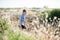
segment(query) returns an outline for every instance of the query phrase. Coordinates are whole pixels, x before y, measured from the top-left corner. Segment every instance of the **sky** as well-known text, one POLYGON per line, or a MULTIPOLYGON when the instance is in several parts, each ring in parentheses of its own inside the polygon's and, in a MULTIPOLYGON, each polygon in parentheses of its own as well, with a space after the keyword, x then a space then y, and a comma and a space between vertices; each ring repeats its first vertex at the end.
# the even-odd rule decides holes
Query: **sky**
POLYGON ((23 7, 32 8, 32 7, 43 8, 45 6, 47 6, 49 8, 60 8, 60 0, 0 0, 0 8, 19 8, 23 7))

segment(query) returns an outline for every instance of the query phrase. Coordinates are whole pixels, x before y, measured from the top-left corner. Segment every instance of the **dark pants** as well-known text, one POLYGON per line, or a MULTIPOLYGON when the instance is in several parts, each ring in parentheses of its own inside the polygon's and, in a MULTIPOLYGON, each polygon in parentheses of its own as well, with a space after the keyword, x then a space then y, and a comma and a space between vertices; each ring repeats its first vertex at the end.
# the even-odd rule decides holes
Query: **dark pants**
POLYGON ((26 29, 27 28, 23 25, 21 25, 22 29, 26 29))

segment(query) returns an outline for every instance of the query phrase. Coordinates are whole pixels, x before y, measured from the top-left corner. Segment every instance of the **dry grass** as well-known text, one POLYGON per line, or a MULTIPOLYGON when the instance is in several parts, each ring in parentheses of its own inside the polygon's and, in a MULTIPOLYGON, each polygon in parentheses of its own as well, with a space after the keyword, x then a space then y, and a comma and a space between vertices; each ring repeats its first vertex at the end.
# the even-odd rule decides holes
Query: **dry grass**
MULTIPOLYGON (((59 34, 57 34, 55 33, 55 30, 58 30, 59 29, 59 27, 58 28, 55 28, 52 26, 52 24, 49 24, 48 22, 45 22, 44 20, 41 20, 42 18, 41 17, 36 17, 37 15, 36 14, 37 12, 35 12, 35 15, 34 12, 31 11, 29 10, 27 17, 28 16, 28 19, 26 20, 26 24, 27 26, 26 27, 29 28, 29 31, 28 32, 26 30, 21 30, 21 28, 19 29, 18 25, 21 25, 19 24, 20 21, 19 21, 19 16, 21 12, 20 12, 21 10, 19 12, 18 11, 16 11, 16 14, 15 11, 13 11, 13 8, 12 11, 5 12, 4 10, 2 10, 3 12, 0 13, 4 13, 4 14, 2 15, 2 17, 7 15, 7 16, 10 16, 10 17, 7 17, 8 20, 9 20, 10 27, 9 27, 10 29, 9 30, 13 30, 13 32, 10 34, 10 31, 8 31, 8 35, 7 35, 9 39, 5 38, 6 40, 11 40, 10 38, 12 37, 12 40, 16 40, 19 39, 19 40, 60 40, 60 37, 59 36, 60 35, 60 31, 57 31, 59 34), (21 37, 19 35, 16 34, 21 33, 20 35, 21 35, 21 37), (11 14, 7 15, 8 13, 11 13, 11 14), (5 13, 7 13, 6 15, 4 15, 5 13), (38 20, 35 19, 39 18, 38 20), (30 12, 32 15, 30 15, 30 12), (18 38, 17 36, 19 36, 18 38), (18 12, 18 15, 17 15, 18 12), (41 22, 43 22, 41 23, 41 22), (12 35, 14 35, 12 36, 12 35), (13 39, 13 38, 15 38, 13 39), (35 16, 36 15, 36 16, 35 16), (44 21, 44 22, 43 21, 44 21), (11 36, 11 37, 10 36, 11 36), (29 36, 30 36, 30 37, 29 36), (32 37, 32 38, 31 38, 32 37), (20 39, 21 38, 21 39, 20 39)), ((19 9, 16 9, 19 10, 19 9)), ((5 37, 7 37, 5 36, 5 37)), ((39 14, 38 14, 39 15, 39 14)), ((59 25, 60 25, 60 24, 59 25)))

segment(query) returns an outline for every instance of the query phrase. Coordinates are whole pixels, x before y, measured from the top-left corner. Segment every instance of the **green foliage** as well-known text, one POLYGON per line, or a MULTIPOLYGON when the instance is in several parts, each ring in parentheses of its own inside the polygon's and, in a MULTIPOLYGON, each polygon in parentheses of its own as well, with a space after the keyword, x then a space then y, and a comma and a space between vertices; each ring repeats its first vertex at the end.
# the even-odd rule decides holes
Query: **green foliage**
POLYGON ((0 35, 0 40, 3 40, 3 36, 1 32, 0 35))
POLYGON ((52 10, 49 14, 49 17, 47 18, 51 18, 52 21, 54 17, 56 17, 60 18, 60 9, 56 9, 52 10))
POLYGON ((46 14, 44 13, 38 13, 37 16, 43 19, 45 19, 46 18, 46 14))
POLYGON ((0 32, 2 32, 3 33, 5 29, 6 31, 8 27, 8 23, 7 20, 0 18, 0 32))
POLYGON ((6 32, 8 33, 7 34, 8 40, 35 40, 33 38, 29 36, 29 37, 25 35, 21 32, 18 32, 18 34, 11 30, 6 32))
POLYGON ((7 30, 8 27, 7 20, 3 19, 0 17, 0 40, 3 40, 4 31, 7 30))

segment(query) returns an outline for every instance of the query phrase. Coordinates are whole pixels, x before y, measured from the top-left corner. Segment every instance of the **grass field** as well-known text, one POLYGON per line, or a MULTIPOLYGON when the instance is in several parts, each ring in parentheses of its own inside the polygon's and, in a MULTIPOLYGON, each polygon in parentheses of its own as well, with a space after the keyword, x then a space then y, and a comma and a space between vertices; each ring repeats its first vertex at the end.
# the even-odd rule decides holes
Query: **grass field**
POLYGON ((52 23, 48 22, 47 19, 49 12, 53 9, 48 9, 44 10, 46 9, 40 9, 42 8, 38 9, 32 8, 28 9, 27 7, 26 11, 27 9, 27 13, 28 21, 26 23, 27 28, 29 28, 29 30, 22 30, 20 24, 20 16, 22 12, 23 9, 21 8, 0 8, 0 18, 1 16, 0 20, 1 18, 0 23, 0 40, 60 40, 60 21, 57 21, 57 25, 54 21, 52 23), (49 10, 49 11, 48 12, 48 10, 49 10), (32 22, 31 23, 31 21, 32 21, 32 22), (53 24, 54 24, 54 25, 53 26, 53 24))

